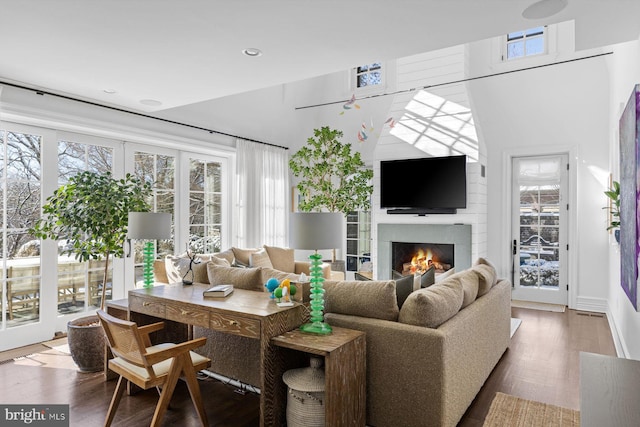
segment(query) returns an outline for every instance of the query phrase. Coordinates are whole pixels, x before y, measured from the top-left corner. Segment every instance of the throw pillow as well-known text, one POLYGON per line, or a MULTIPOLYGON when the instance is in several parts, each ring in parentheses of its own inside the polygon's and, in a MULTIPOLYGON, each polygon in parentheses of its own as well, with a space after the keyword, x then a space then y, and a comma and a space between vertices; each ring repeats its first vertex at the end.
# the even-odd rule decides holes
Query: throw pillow
POLYGON ((215 265, 223 267, 231 267, 231 265, 229 261, 227 259, 215 256, 212 256, 209 261, 213 263, 215 265))
POLYGON ((426 272, 422 274, 420 281, 420 288, 425 288, 430 286, 434 284, 435 282, 435 267, 433 264, 426 272))
POLYGON ((474 265, 471 269, 474 273, 476 273, 479 279, 478 284, 479 287, 478 292, 478 298, 488 293, 492 286, 493 286, 497 283, 495 271, 491 265, 485 264, 474 265))
MULTIPOLYGON (((166 270, 168 283, 180 283, 187 272, 189 267, 190 261, 186 254, 179 256, 167 256, 165 259, 165 268, 166 270)), ((198 255, 196 259, 201 261, 197 264, 193 262, 192 266, 194 277, 193 281, 197 283, 209 283, 207 274, 206 265, 208 261, 208 257, 204 258, 198 255)))
POLYGON ((393 281, 324 281, 325 297, 325 312, 330 313, 336 313, 394 321, 398 319, 398 311, 396 293, 396 287, 393 281))
POLYGON ((400 309, 409 295, 413 292, 414 284, 414 275, 410 274, 401 278, 395 279, 396 287, 396 293, 398 308, 400 309))
POLYGON ((208 279, 211 284, 233 284, 235 288, 257 291, 264 291, 261 279, 261 268, 252 268, 240 269, 232 267, 221 267, 211 263, 206 263, 207 269, 208 279))
POLYGON ((217 253, 214 254, 214 257, 219 258, 225 259, 229 264, 229 265, 233 264, 234 260, 234 255, 232 250, 231 249, 227 249, 227 250, 217 253))
POLYGON ((263 267, 274 268, 270 260, 268 253, 263 249, 256 252, 250 254, 249 260, 250 262, 249 267, 263 267))
POLYGON ((435 283, 439 283, 440 282, 454 274, 455 274, 456 271, 455 268, 452 268, 443 273, 441 273, 435 276, 435 283))
POLYGON ((264 245, 263 247, 266 251, 273 267, 277 270, 291 273, 295 272, 294 249, 271 246, 264 245))
POLYGON ((250 254, 256 252, 260 249, 244 249, 233 247, 231 249, 234 255, 235 263, 244 266, 250 266, 250 254))
POLYGON ((168 283, 178 283, 182 281, 182 279, 188 270, 190 261, 188 258, 177 256, 165 256, 165 267, 167 279, 168 283))
POLYGON ((261 267, 261 279, 263 286, 270 278, 274 278, 281 282, 285 279, 288 279, 295 282, 299 281, 300 277, 298 274, 284 272, 273 268, 265 267, 261 267))
POLYGON ((479 279, 477 273, 470 269, 468 269, 453 275, 447 280, 452 280, 456 279, 460 281, 463 287, 463 291, 464 295, 463 299, 462 308, 464 308, 474 302, 478 295, 479 287, 479 279))
POLYGON ((463 287, 459 280, 452 279, 445 282, 412 292, 404 303, 399 315, 398 321, 402 323, 432 328, 436 328, 454 316, 460 310, 463 300, 463 287))

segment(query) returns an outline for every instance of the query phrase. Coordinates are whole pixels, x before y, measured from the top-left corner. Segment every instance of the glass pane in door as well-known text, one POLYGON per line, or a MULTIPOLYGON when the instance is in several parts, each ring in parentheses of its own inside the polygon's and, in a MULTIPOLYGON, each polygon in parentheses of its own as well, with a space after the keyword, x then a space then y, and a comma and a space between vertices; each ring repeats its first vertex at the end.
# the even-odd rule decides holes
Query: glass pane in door
POLYGON ((520 218, 519 225, 520 285, 527 287, 550 288, 559 288, 559 272, 560 268, 559 261, 559 212, 560 190, 559 185, 520 185, 520 218))

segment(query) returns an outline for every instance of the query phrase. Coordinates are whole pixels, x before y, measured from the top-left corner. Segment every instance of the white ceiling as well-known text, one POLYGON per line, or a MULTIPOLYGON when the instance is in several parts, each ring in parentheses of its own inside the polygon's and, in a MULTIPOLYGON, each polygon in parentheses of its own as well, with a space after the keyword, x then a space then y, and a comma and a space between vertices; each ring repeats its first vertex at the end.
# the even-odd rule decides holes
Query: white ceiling
POLYGON ((543 24, 575 20, 577 50, 637 39, 640 32, 640 0, 569 0, 569 5, 558 14, 545 20, 526 20, 520 14, 535 0, 271 0, 0 0, 0 80, 65 94, 127 109, 150 113, 348 69, 359 64, 392 59, 469 42, 543 24), (242 50, 250 47, 260 48, 265 54, 257 58, 244 57, 242 50), (161 106, 146 106, 139 101, 147 99, 161 101, 161 106), (113 94, 104 93, 105 89, 115 90, 113 94))

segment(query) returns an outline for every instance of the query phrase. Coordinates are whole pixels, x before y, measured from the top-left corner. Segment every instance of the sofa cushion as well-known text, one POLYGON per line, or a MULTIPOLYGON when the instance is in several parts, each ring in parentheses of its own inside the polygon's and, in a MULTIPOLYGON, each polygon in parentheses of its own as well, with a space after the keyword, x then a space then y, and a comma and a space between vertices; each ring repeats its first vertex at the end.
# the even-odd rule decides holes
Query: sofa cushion
POLYGON ((479 258, 474 264, 471 269, 477 274, 479 278, 479 282, 478 297, 485 295, 497 282, 497 276, 496 271, 494 267, 490 262, 483 258, 479 258))
POLYGON ((271 246, 264 245, 263 247, 266 251, 271 262, 273 268, 280 271, 293 273, 295 270, 294 249, 271 246))
MULTIPOLYGON (((180 283, 187 272, 191 261, 186 254, 179 256, 167 256, 165 259, 165 267, 168 283, 180 283)), ((194 277, 193 281, 199 283, 209 283, 207 273, 206 264, 211 256, 199 255, 195 258, 199 263, 194 262, 192 266, 194 277)))
POLYGON ((477 273, 470 269, 468 269, 453 275, 447 280, 457 279, 461 282, 463 289, 463 298, 462 309, 474 302, 478 295, 479 285, 479 279, 477 273))
POLYGON ((435 277, 435 283, 436 283, 440 282, 456 273, 456 272, 455 268, 451 268, 445 272, 437 275, 435 277))
POLYGON ((285 279, 288 279, 295 282, 300 280, 300 275, 293 273, 284 272, 273 268, 265 267, 261 267, 261 278, 262 284, 266 284, 266 283, 270 278, 274 278, 281 282, 285 279))
POLYGON ((209 259, 209 261, 218 266, 225 267, 231 267, 231 263, 225 258, 219 257, 216 254, 209 259))
POLYGON ((459 279, 451 278, 445 281, 411 293, 403 305, 399 315, 399 322, 419 326, 423 326, 431 328, 436 328, 455 315, 461 308, 464 296, 463 287, 459 279))
POLYGON ((261 279, 261 268, 248 268, 240 269, 232 267, 220 267, 210 262, 206 264, 209 283, 214 285, 219 284, 233 284, 235 288, 257 291, 265 291, 261 279))
POLYGON ((217 253, 214 254, 215 257, 220 258, 226 260, 231 266, 233 263, 235 258, 232 250, 231 249, 227 249, 227 250, 217 253))
POLYGON ((398 307, 400 310, 407 297, 414 291, 414 274, 409 275, 399 278, 395 279, 396 287, 396 294, 398 307))
POLYGON ((273 268, 271 261, 267 252, 263 249, 256 252, 250 254, 249 261, 249 267, 262 267, 273 268))
POLYGON ((325 297, 325 312, 329 312, 343 314, 387 320, 396 321, 398 317, 398 310, 396 294, 396 284, 392 281, 377 281, 324 281, 325 297))
POLYGON ((250 266, 250 255, 253 253, 258 251, 259 249, 252 248, 248 249, 245 249, 233 247, 231 249, 234 255, 234 262, 243 266, 250 266))

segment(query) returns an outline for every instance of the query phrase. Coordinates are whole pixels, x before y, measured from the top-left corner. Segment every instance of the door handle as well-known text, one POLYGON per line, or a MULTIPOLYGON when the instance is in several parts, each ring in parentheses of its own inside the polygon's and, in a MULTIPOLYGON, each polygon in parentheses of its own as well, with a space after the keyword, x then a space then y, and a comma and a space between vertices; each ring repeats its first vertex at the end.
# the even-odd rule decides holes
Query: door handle
POLYGON ((512 254, 515 255, 517 254, 517 240, 514 239, 513 242, 512 250, 512 254))

